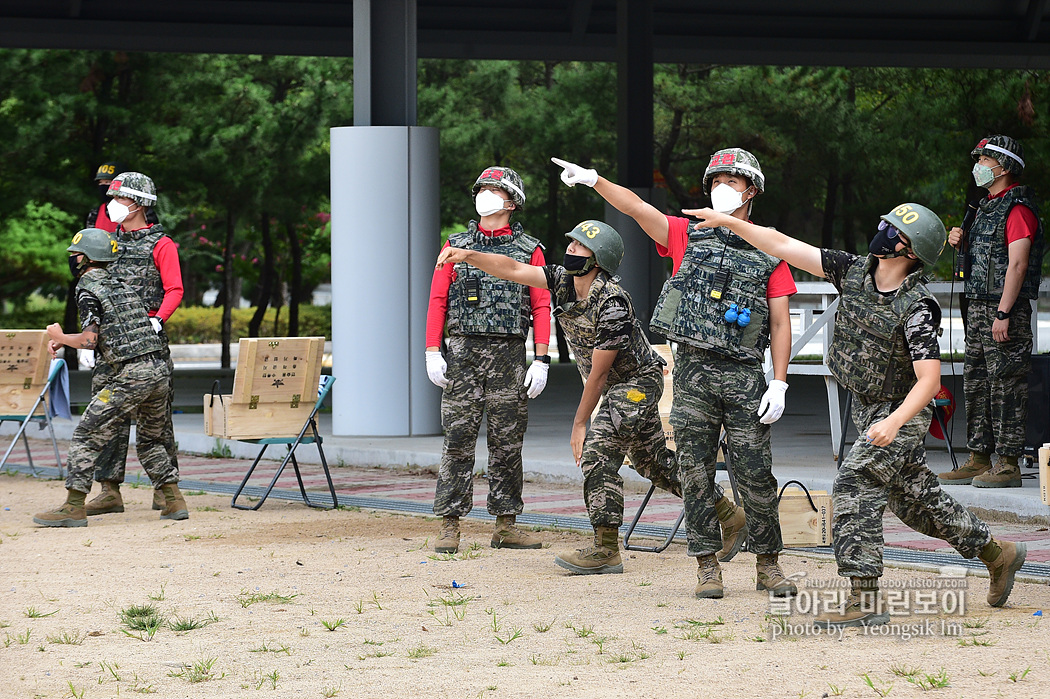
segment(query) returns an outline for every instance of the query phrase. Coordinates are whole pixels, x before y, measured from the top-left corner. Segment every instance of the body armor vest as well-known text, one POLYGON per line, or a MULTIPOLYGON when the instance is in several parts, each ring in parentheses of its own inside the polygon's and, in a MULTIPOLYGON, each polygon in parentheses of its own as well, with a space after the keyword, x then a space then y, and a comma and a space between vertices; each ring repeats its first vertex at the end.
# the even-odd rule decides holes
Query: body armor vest
POLYGON ((102 317, 99 332, 99 341, 96 349, 102 361, 111 366, 119 366, 134 358, 164 350, 162 342, 150 323, 139 297, 131 288, 114 277, 106 269, 89 269, 79 280, 78 288, 86 290, 98 298, 102 307, 102 317))
MULTIPOLYGON (((1038 219, 1039 213, 1033 201, 1031 189, 1025 186, 1017 186, 1009 190, 1001 197, 981 200, 975 222, 968 233, 967 262, 970 270, 965 280, 965 291, 968 299, 997 300, 1002 297, 1009 261, 1008 247, 1006 243, 1006 226, 1008 215, 1015 205, 1022 204, 1030 208, 1038 219)), ((1029 254, 1029 264, 1017 299, 1034 299, 1038 297, 1044 241, 1042 224, 1040 220, 1029 254)))
POLYGON ((740 361, 761 361, 769 342, 769 314, 766 296, 769 278, 780 260, 758 250, 728 231, 708 228, 690 232, 688 245, 680 268, 664 285, 653 312, 650 328, 668 338, 694 347, 711 350, 740 361), (733 303, 751 310, 750 323, 745 327, 726 321, 724 315, 733 303))
MULTIPOLYGON (((483 335, 527 337, 531 322, 531 305, 528 287, 515 282, 499 279, 465 263, 457 263, 455 267, 456 277, 450 286, 446 321, 449 335, 483 335)), ((504 255, 522 263, 528 263, 540 241, 525 234, 520 223, 513 223, 511 235, 486 236, 478 231, 476 221, 470 221, 467 231, 450 236, 449 244, 454 247, 504 255)))
POLYGON ((161 224, 155 224, 151 227, 129 232, 120 230, 116 234, 120 246, 121 256, 109 265, 108 269, 111 275, 122 281, 136 292, 142 299, 148 312, 156 312, 160 307, 164 298, 164 290, 159 271, 153 257, 153 249, 164 234, 161 224))
MULTIPOLYGON (((591 372, 593 352, 596 342, 597 313, 607 300, 615 297, 626 301, 632 320, 629 348, 618 352, 608 376, 605 388, 635 378, 641 369, 664 363, 651 347, 636 315, 629 294, 604 271, 600 271, 591 286, 586 299, 556 305, 554 315, 559 321, 575 357, 579 370, 585 381, 591 372)), ((566 274, 561 277, 558 289, 551 290, 556 299, 566 298, 575 278, 566 274)))
POLYGON ((922 269, 909 274, 893 296, 884 296, 876 290, 871 273, 878 259, 869 255, 855 261, 843 277, 839 307, 834 328, 834 335, 826 360, 827 367, 838 382, 867 402, 903 400, 917 381, 905 337, 905 322, 920 304, 928 304, 934 313, 934 321, 940 322, 940 306, 922 282, 922 269))

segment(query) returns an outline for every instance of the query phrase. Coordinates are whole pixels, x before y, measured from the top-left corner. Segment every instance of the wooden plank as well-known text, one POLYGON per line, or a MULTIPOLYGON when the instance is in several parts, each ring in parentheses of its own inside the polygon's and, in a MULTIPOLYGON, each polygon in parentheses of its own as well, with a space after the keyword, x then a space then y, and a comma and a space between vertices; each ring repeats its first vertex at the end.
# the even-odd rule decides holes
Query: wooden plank
POLYGON ((312 411, 316 399, 300 402, 298 408, 292 408, 287 402, 261 403, 253 409, 244 403, 235 403, 230 395, 216 396, 213 402, 211 393, 203 396, 204 420, 204 432, 208 436, 231 439, 292 438, 298 435, 312 411))
MULTIPOLYGON (((27 416, 43 389, 43 384, 32 385, 28 388, 24 388, 20 385, 6 384, 0 386, 0 415, 7 416, 27 416)), ((45 401, 41 402, 34 414, 44 416, 45 401)))
POLYGON ((234 404, 253 403, 284 403, 305 402, 311 405, 316 401, 324 344, 324 337, 307 337, 303 338, 245 338, 240 340, 238 365, 234 381, 233 400, 234 404))

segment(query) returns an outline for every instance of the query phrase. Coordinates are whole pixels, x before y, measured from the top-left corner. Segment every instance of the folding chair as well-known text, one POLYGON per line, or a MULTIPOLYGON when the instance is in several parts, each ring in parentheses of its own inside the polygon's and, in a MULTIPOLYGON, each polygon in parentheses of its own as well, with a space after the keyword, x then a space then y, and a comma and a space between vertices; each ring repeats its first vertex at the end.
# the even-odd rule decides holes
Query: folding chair
POLYGON ((321 376, 318 399, 298 435, 293 438, 276 437, 259 439, 242 439, 245 443, 261 444, 262 448, 231 499, 231 507, 244 510, 258 510, 271 493, 289 461, 291 461, 304 503, 308 506, 323 509, 332 509, 338 507, 337 497, 322 445, 323 441, 317 427, 316 415, 335 381, 335 376, 321 376), (333 503, 331 507, 310 500, 304 485, 299 466, 295 457, 295 450, 299 444, 317 444, 323 470, 331 497, 333 503), (276 444, 287 444, 287 453, 258 502, 253 506, 238 504, 237 500, 269 446, 276 444), (312 430, 312 436, 305 436, 308 430, 312 430))
POLYGON ((5 331, 6 341, 2 348, 4 356, 1 362, 8 364, 9 378, 15 379, 18 383, 4 382, 3 401, 0 405, 0 423, 11 421, 20 423, 18 430, 0 461, 0 468, 4 467, 20 436, 25 447, 29 466, 33 475, 37 475, 26 433, 29 422, 38 422, 41 428, 48 427, 60 478, 63 468, 51 417, 49 391, 66 365, 63 359, 51 361, 46 350, 46 333, 42 331, 5 331))
MULTIPOLYGON (((679 529, 684 519, 685 513, 684 507, 667 537, 662 543, 656 546, 643 546, 631 545, 629 541, 649 501, 656 489, 656 485, 652 485, 643 499, 632 521, 625 531, 623 538, 623 545, 625 550, 645 552, 662 552, 671 544, 679 529)), ((723 452, 724 461, 723 466, 728 476, 736 504, 740 505, 740 497, 735 478, 730 465, 728 442, 728 437, 723 430, 719 443, 719 448, 723 452)))
MULTIPOLYGON (((950 399, 937 396, 931 402, 934 419, 941 430, 954 470, 959 468, 953 449, 945 418, 945 412, 951 404, 950 399)), ((840 466, 843 461, 845 448, 847 427, 851 412, 853 393, 847 390, 841 422, 842 427, 837 462, 840 466)))

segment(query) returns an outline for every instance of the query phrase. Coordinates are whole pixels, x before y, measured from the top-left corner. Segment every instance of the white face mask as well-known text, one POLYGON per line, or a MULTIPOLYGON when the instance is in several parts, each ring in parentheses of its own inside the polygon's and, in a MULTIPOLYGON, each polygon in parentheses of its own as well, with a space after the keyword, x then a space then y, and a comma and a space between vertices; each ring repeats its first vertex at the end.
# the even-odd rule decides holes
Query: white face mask
POLYGON ((725 183, 720 183, 712 189, 710 194, 712 207, 716 212, 729 214, 734 212, 743 206, 743 193, 735 190, 729 185, 725 183))
POLYGON ((506 201, 496 193, 490 190, 480 190, 475 199, 475 207, 478 215, 484 217, 497 213, 505 208, 506 201))
POLYGON ((112 222, 120 224, 130 215, 131 211, 129 207, 113 199, 112 198, 106 206, 108 216, 112 222))

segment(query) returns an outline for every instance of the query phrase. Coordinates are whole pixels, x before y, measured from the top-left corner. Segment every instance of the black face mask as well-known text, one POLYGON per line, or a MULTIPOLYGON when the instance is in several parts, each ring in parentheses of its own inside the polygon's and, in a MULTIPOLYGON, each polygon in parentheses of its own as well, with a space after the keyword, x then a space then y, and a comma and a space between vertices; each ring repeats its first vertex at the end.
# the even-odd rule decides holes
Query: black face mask
POLYGON ((109 198, 107 194, 110 184, 98 184, 98 190, 99 200, 103 203, 107 203, 109 198))
POLYGON ((573 255, 566 253, 564 258, 563 265, 567 274, 574 276, 581 276, 586 274, 595 267, 595 259, 593 255, 584 257, 584 256, 573 255))
POLYGON ((70 272, 74 280, 78 279, 83 274, 83 270, 86 265, 87 259, 82 257, 79 263, 76 256, 70 256, 68 259, 68 264, 70 272))
POLYGON ((898 243, 904 243, 904 240, 900 238, 898 229, 883 221, 879 225, 879 231, 869 245, 869 253, 880 257, 891 258, 907 255, 910 251, 907 245, 899 251, 895 250, 898 243))

